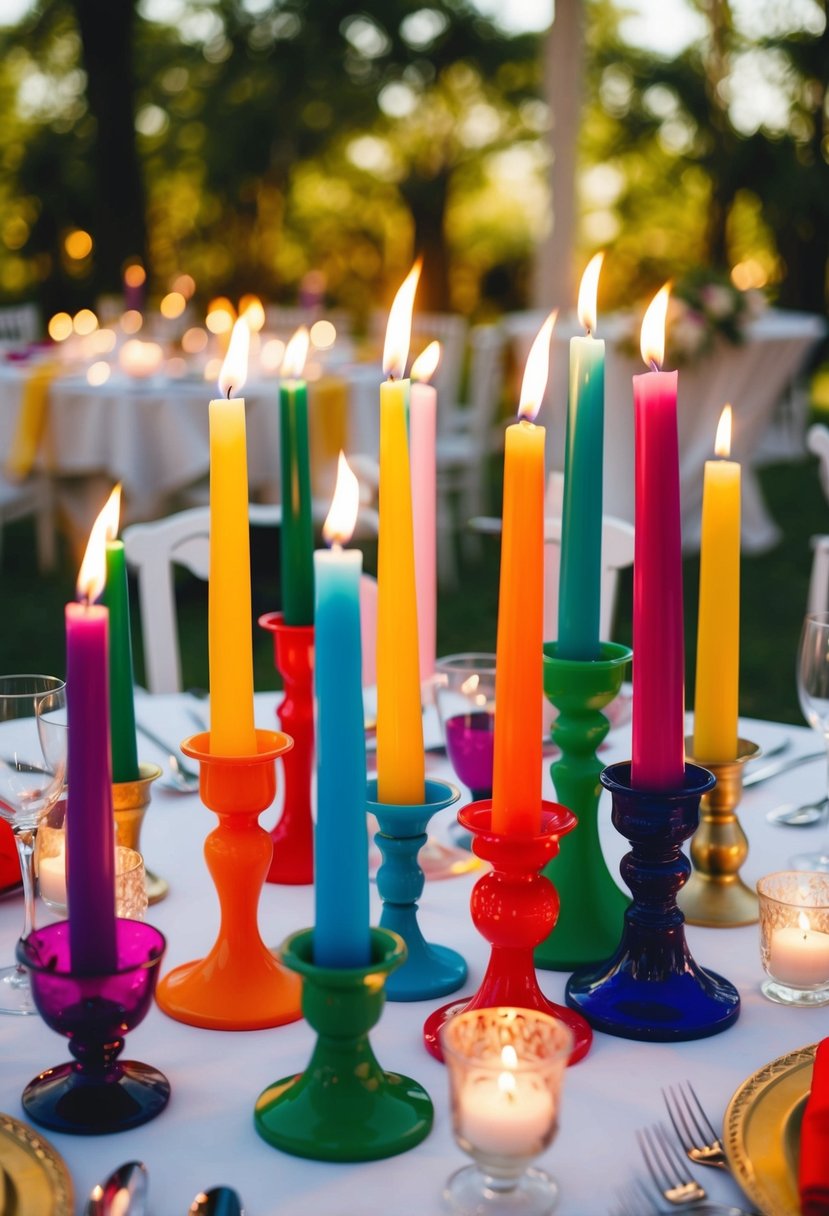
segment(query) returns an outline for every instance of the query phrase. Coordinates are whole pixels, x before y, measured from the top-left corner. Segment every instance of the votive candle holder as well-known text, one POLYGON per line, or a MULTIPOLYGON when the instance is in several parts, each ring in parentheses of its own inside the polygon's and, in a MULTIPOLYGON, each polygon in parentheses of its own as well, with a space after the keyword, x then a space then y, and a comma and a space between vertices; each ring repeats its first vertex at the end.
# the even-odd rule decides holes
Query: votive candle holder
POLYGON ((760 913, 760 943, 762 964, 769 978, 762 983, 761 990, 767 998, 778 1003, 803 1007, 823 1006, 829 1003, 829 874, 797 871, 784 871, 765 876, 757 882, 760 913))

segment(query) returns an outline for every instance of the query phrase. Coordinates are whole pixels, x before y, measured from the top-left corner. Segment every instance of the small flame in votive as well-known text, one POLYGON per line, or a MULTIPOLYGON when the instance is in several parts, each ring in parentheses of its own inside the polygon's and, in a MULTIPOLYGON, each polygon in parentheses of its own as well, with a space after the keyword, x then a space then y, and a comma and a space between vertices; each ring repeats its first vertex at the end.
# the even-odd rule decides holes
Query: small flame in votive
POLYGON ((471 696, 476 692, 480 682, 480 675, 477 673, 472 673, 461 685, 461 692, 467 696, 471 696))
POLYGON ((513 1069, 518 1067, 518 1059, 516 1050, 512 1044, 505 1044, 501 1050, 501 1062, 504 1067, 513 1069))
POLYGON ((440 342, 436 340, 427 345, 413 363, 411 369, 411 378, 416 381, 427 382, 431 379, 438 365, 442 353, 440 342))
POLYGON ((588 333, 595 333, 597 322, 597 296, 599 276, 604 258, 604 252, 598 252, 590 261, 585 269, 580 284, 577 309, 579 320, 588 333))
POLYGON ((409 350, 414 299, 422 267, 422 259, 419 258, 398 290, 390 310, 387 325, 383 357, 383 373, 390 379, 401 379, 404 374, 409 350))
POLYGON ((798 925, 804 935, 808 934, 811 928, 809 918, 805 912, 801 911, 798 915, 798 925))
POLYGON ((349 541, 353 533, 359 509, 360 491, 358 479, 350 467, 344 454, 341 450, 338 459, 338 468, 335 489, 330 509, 323 526, 323 537, 328 545, 343 545, 349 541))
POLYGON ((533 342, 527 360, 522 385, 518 413, 519 417, 531 422, 536 418, 544 396, 549 372, 549 350, 553 330, 557 317, 557 310, 553 310, 546 319, 533 342))
POLYGON ((657 370, 661 368, 664 358, 666 317, 670 293, 670 284, 665 284, 653 299, 647 309, 643 318, 640 334, 640 349, 643 360, 647 366, 657 370))
POLYGON ((234 392, 237 396, 241 391, 247 378, 247 366, 250 341, 250 329, 244 318, 238 318, 234 324, 227 352, 220 371, 218 379, 220 393, 229 398, 234 392))
POLYGON ((302 377, 304 370, 310 342, 308 329, 304 326, 300 326, 291 337, 285 350, 280 370, 280 378, 285 379, 298 379, 302 377))
POLYGON ((719 420, 715 442, 715 452, 716 456, 727 459, 730 455, 731 447, 732 423, 732 409, 730 404, 726 404, 723 409, 719 420))
POLYGON ((121 486, 117 485, 94 522, 79 572, 76 587, 78 599, 88 604, 92 603, 102 594, 106 581, 106 541, 117 534, 121 486))

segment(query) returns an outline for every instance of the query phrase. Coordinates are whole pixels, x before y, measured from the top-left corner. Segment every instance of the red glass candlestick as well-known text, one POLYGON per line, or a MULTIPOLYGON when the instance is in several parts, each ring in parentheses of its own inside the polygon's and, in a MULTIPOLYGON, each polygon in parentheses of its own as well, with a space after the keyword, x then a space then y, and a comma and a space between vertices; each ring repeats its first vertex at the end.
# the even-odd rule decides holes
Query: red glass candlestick
POLYGON ((450 1017, 468 1010, 498 1006, 513 1006, 548 1013, 570 1026, 575 1040, 569 1063, 575 1063, 586 1055, 592 1041, 592 1032, 584 1017, 545 998, 537 982, 533 951, 551 933, 558 915, 559 897, 551 881, 538 872, 558 853, 559 838, 576 827, 576 818, 567 808, 548 801, 542 803, 541 830, 538 836, 511 836, 491 831, 491 799, 474 802, 458 812, 458 823, 473 835, 473 852, 494 867, 477 881, 470 898, 473 924, 492 947, 490 962, 477 994, 448 1004, 431 1013, 424 1026, 424 1041, 428 1052, 441 1061, 440 1029, 450 1017))
POLYGON ((313 671, 314 626, 292 626, 285 624, 282 613, 270 613, 259 617, 259 626, 273 634, 275 665, 284 682, 284 697, 277 709, 277 716, 284 732, 293 738, 295 747, 283 757, 285 786, 282 815, 270 834, 274 847, 272 860, 266 878, 266 882, 289 885, 304 885, 313 883, 313 824, 311 806, 311 784, 314 759, 313 671))

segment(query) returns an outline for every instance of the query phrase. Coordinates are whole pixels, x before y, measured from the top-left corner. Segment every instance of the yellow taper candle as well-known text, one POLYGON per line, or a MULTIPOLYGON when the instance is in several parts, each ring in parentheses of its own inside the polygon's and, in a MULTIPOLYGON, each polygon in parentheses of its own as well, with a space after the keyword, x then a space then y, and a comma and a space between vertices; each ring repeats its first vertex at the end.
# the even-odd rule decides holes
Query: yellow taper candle
POLYGON ((693 753, 695 760, 706 762, 732 761, 737 755, 739 684, 740 464, 729 459, 731 442, 731 407, 727 405, 723 410, 717 433, 715 449, 718 459, 705 462, 702 513, 699 608, 693 753))
POLYGON ((245 409, 244 399, 230 396, 241 389, 245 381, 249 333, 247 323, 241 318, 235 325, 218 381, 223 397, 209 402, 210 452, 209 670, 210 676, 210 749, 215 755, 238 756, 256 754, 253 701, 252 623, 245 409))
POLYGON ((408 447, 407 416, 409 381, 402 379, 408 353, 412 310, 420 269, 418 261, 399 289, 389 316, 383 364, 388 379, 380 386, 380 484, 379 501, 377 667, 377 720, 376 737, 378 800, 388 804, 422 804, 425 793, 425 768, 419 666, 411 484, 408 447))

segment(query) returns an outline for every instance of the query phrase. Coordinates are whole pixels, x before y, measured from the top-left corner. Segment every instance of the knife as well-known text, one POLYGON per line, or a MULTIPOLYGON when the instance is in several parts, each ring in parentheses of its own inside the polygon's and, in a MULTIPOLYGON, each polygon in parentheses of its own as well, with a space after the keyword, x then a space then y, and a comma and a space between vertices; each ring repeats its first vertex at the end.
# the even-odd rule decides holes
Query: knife
POLYGON ((761 766, 745 775, 742 783, 744 788, 755 785, 818 759, 826 759, 827 754, 825 749, 820 751, 805 754, 761 766))

